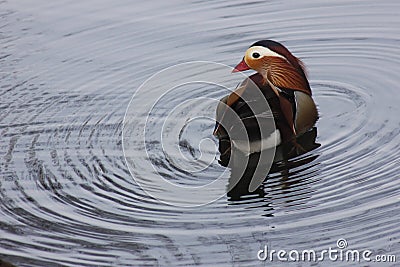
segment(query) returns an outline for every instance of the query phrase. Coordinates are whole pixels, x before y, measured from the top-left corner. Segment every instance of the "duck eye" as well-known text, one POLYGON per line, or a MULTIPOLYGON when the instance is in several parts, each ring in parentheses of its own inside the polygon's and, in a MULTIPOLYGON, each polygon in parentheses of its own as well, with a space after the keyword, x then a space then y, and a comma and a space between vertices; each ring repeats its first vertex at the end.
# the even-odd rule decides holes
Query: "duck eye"
POLYGON ((252 55, 253 58, 259 58, 260 56, 261 55, 257 52, 254 52, 252 55))

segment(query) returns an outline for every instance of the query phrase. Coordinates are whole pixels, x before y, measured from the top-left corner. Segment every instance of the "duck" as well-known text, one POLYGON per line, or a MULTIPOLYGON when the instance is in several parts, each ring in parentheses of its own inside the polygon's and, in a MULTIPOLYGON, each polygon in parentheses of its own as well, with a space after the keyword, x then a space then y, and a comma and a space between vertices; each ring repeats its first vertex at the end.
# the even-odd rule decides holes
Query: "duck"
POLYGON ((213 134, 220 140, 219 149, 222 155, 230 152, 232 147, 248 155, 267 149, 289 143, 295 147, 299 148, 296 139, 314 127, 319 117, 317 107, 312 96, 312 92, 304 64, 300 59, 296 57, 281 43, 271 40, 261 40, 254 43, 246 50, 241 62, 233 68, 232 73, 252 70, 256 72, 243 81, 234 91, 220 100, 216 110, 216 122, 213 134), (226 115, 229 107, 241 120, 247 132, 249 141, 245 144, 239 140, 234 140, 231 135, 234 136, 237 122, 232 122, 231 116, 226 115), (268 119, 260 122, 260 118, 267 118, 264 111, 269 111, 275 125, 271 125, 268 119), (264 108, 256 111, 249 107, 249 102, 257 103, 264 108), (260 128, 269 134, 260 137, 260 128), (254 90, 259 90, 255 95, 254 90), (272 128, 269 132, 267 128, 272 128))

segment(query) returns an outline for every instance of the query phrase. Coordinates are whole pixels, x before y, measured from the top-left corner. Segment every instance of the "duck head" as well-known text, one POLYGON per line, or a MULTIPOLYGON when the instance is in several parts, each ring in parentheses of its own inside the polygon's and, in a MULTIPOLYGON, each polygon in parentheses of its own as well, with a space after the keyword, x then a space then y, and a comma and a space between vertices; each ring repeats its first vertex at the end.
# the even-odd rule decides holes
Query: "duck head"
POLYGON ((280 89, 286 89, 304 92, 311 96, 311 91, 305 72, 304 64, 290 52, 286 47, 279 43, 271 40, 262 40, 255 43, 248 48, 241 62, 234 68, 232 72, 238 72, 253 69, 262 75, 265 84, 269 84, 278 95, 280 89))

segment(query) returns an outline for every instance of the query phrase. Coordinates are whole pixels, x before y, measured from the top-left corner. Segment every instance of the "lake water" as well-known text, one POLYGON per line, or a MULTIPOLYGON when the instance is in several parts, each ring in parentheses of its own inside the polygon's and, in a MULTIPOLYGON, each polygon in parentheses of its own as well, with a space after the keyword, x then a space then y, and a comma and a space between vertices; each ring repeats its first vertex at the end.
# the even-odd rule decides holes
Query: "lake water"
MULTIPOLYGON (((277 1, 130 1, 126 0, 106 1, 37 0, 37 1, 0 1, 0 258, 19 266, 239 266, 289 265, 284 262, 259 261, 256 254, 261 248, 295 250, 338 248, 337 239, 346 239, 348 249, 371 250, 373 255, 395 255, 400 262, 400 107, 399 103, 400 65, 400 2, 395 0, 371 1, 277 1), (151 161, 141 149, 128 151, 135 160, 131 166, 125 160, 122 137, 124 116, 132 96, 147 79, 164 68, 191 61, 209 61, 235 66, 249 45, 260 39, 271 39, 281 42, 306 63, 314 97, 320 113, 316 141, 320 146, 297 159, 302 162, 286 172, 271 173, 256 193, 237 198, 223 192, 220 197, 206 205, 188 208, 167 204, 149 196, 132 176, 131 172, 146 179, 158 174, 178 184, 203 186, 222 174, 228 177, 230 170, 218 164, 212 137, 214 122, 209 119, 189 123, 179 136, 167 129, 166 136, 178 140, 187 161, 180 161, 177 153, 161 150, 158 131, 175 106, 201 96, 221 98, 227 91, 205 86, 190 86, 162 95, 155 92, 152 99, 136 95, 137 104, 160 98, 146 141, 151 161), (209 167, 203 170, 197 160, 201 155, 209 167), (185 162, 196 172, 186 172, 179 166, 185 162)), ((192 115, 210 110, 207 106, 187 104, 175 115, 189 121, 192 115)), ((318 262, 296 262, 292 266, 348 266, 360 263, 326 260, 318 262)), ((140 105, 131 106, 139 131, 143 120, 140 105)), ((184 193, 170 196, 170 200, 188 201, 196 195, 184 193)), ((212 194, 208 190, 198 190, 197 196, 212 194)), ((377 262, 362 262, 362 266, 377 266, 377 262)), ((396 266, 393 262, 383 266, 396 266)))

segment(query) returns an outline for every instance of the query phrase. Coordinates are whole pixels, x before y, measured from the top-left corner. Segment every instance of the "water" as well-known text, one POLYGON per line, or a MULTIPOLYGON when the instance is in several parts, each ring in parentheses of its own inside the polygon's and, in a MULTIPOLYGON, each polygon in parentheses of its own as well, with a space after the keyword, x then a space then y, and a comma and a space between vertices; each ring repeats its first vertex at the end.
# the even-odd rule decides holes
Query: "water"
MULTIPOLYGON (((273 249, 321 250, 336 246, 338 238, 345 238, 350 249, 371 250, 374 254, 400 255, 399 164, 400 124, 398 96, 400 57, 400 22, 398 1, 261 1, 159 1, 155 2, 115 1, 39 1, 34 4, 23 1, 1 1, 0 6, 0 178, 0 258, 21 266, 264 266, 272 263, 257 261, 257 251, 266 245, 273 249), (247 47, 258 39, 273 39, 281 42, 306 63, 314 96, 320 112, 317 128, 320 147, 303 155, 289 172, 272 173, 255 194, 238 199, 226 194, 210 204, 195 208, 183 208, 162 203, 148 196, 131 176, 122 151, 122 131, 125 112, 132 95, 147 78, 166 67, 194 60, 211 61, 233 66, 238 63, 247 47)), ((156 155, 157 171, 177 183, 203 185, 227 170, 213 156, 215 145, 208 141, 201 146, 206 161, 211 159, 211 167, 195 174, 187 174, 174 165, 178 160, 172 152, 168 158, 160 152, 157 140, 150 135, 149 151, 156 155)), ((200 158, 199 139, 211 137, 214 122, 204 119, 188 125, 180 139, 184 155, 190 160, 200 158)), ((165 95, 164 103, 178 103, 200 96, 188 87, 181 91, 165 95)), ((347 262, 325 260, 314 264, 318 266, 349 266, 347 262)), ((223 97, 226 91, 204 87, 205 96, 223 97)), ((205 108, 201 105, 192 107, 193 114, 205 108)), ((155 170, 143 169, 151 177, 155 170)), ((292 266, 312 264, 303 261, 292 266)), ((167 110, 159 116, 158 126, 167 110)), ((378 265, 372 261, 363 265, 378 265)), ((193 169, 199 166, 192 160, 193 169)), ((177 195, 179 199, 191 196, 177 195)))

